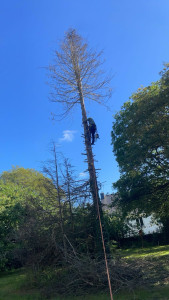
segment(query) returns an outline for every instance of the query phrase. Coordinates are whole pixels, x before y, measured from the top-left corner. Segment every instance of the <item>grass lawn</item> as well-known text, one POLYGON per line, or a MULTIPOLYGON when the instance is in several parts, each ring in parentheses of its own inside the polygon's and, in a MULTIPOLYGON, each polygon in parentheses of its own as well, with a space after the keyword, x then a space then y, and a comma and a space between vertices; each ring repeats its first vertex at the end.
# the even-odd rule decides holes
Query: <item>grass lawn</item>
POLYGON ((152 256, 154 257, 158 257, 162 256, 169 255, 169 245, 165 245, 167 246, 160 246, 144 248, 132 248, 120 251, 121 255, 126 258, 144 258, 152 256))
MULTIPOLYGON (((149 290, 139 290, 131 292, 126 291, 122 291, 117 294, 114 294, 113 297, 114 300, 169 300, 169 285, 168 287, 158 288, 154 288, 148 291, 149 290)), ((51 300, 110 300, 110 296, 108 295, 102 294, 104 295, 99 294, 97 295, 92 295, 84 297, 80 296, 81 297, 67 298, 54 298, 51 300)))
POLYGON ((25 285, 26 275, 24 270, 18 270, 16 271, 5 272, 1 274, 0 275, 0 300, 33 300, 42 299, 40 298, 39 297, 39 292, 35 290, 34 291, 27 288, 25 288, 25 285))
MULTIPOLYGON (((24 288, 24 285, 26 276, 24 271, 14 271, 16 272, 11 272, 4 274, 0 276, 0 300, 41 300, 46 299, 41 296, 39 292, 35 290, 31 290, 27 288, 24 288)), ((114 300, 133 300, 131 299, 140 300, 169 300, 169 286, 165 286, 163 287, 154 287, 149 290, 145 289, 134 291, 128 292, 130 291, 122 291, 118 293, 114 294, 114 300)), ((110 300, 110 296, 105 294, 99 294, 97 295, 91 295, 75 297, 65 297, 67 298, 59 297, 55 297, 50 300, 106 300, 110 300)))
MULTIPOLYGON (((0 276, 0 300, 40 300, 44 299, 39 293, 38 291, 29 289, 24 287, 25 280, 26 276, 24 271, 16 271, 7 273, 0 276)), ((149 290, 144 290, 130 291, 132 292, 126 291, 122 291, 114 295, 114 300, 129 300, 133 299, 138 300, 146 300, 150 299, 155 300, 160 300, 164 299, 165 300, 169 299, 169 286, 164 287, 156 287, 149 290)), ((109 300, 111 296, 104 294, 100 294, 96 295, 91 295, 76 297, 66 297, 68 298, 58 297, 53 298, 50 300, 105 300, 109 300)))
MULTIPOLYGON (((126 259, 150 259, 150 261, 156 264, 157 268, 148 270, 145 270, 145 274, 149 272, 155 279, 155 283, 154 286, 144 288, 133 291, 122 291, 114 294, 114 300, 133 300, 131 299, 140 300, 169 300, 169 246, 158 246, 160 247, 155 247, 139 249, 129 249, 120 251, 121 255, 126 259), (168 273, 168 278, 167 275, 167 271, 168 273), (165 276, 162 275, 165 273, 165 276)), ((40 296, 40 292, 36 289, 31 289, 28 282, 26 282, 26 270, 19 270, 17 271, 13 271, 0 274, 0 300, 41 300, 46 299, 42 296, 40 296)), ((94 294, 96 295, 91 295, 76 297, 55 297, 50 300, 53 300, 105 300, 109 300, 111 296, 104 294, 94 294)))

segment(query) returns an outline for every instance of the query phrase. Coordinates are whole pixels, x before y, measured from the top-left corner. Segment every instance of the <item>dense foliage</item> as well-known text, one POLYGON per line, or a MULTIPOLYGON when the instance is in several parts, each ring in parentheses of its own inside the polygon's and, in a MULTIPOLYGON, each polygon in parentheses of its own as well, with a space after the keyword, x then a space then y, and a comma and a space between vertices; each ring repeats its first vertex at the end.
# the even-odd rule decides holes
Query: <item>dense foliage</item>
POLYGON ((148 214, 154 213, 163 220, 169 217, 169 133, 169 65, 165 65, 165 67, 161 73, 161 79, 147 87, 142 87, 125 103, 120 112, 115 115, 115 120, 113 124, 112 137, 113 150, 120 168, 120 179, 113 185, 118 190, 120 197, 120 204, 126 209, 131 211, 136 208, 138 212, 145 212, 148 214))
MULTIPOLYGON (((52 202, 49 191, 54 190, 51 181, 35 170, 20 168, 14 168, 8 172, 3 172, 0 178, 0 238, 1 242, 0 245, 0 257, 1 269, 12 267, 19 267, 28 261, 31 253, 35 252, 36 247, 41 247, 41 244, 37 245, 41 235, 42 229, 45 225, 42 220, 50 218, 46 208, 52 208, 56 211, 52 202)), ((44 234, 43 248, 47 242, 47 240, 44 244, 45 238, 44 234)))

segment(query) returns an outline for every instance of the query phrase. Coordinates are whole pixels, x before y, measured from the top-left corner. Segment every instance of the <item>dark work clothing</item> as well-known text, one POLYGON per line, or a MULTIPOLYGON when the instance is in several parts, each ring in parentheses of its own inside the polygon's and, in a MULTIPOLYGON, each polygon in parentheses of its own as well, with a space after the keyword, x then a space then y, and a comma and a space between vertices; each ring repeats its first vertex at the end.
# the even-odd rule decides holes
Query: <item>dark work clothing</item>
POLYGON ((87 120, 88 122, 88 126, 90 134, 91 140, 91 144, 93 145, 95 141, 95 134, 97 130, 96 124, 95 123, 93 119, 92 118, 88 118, 87 120))
POLYGON ((93 145, 95 141, 95 134, 92 130, 91 135, 91 144, 93 145))

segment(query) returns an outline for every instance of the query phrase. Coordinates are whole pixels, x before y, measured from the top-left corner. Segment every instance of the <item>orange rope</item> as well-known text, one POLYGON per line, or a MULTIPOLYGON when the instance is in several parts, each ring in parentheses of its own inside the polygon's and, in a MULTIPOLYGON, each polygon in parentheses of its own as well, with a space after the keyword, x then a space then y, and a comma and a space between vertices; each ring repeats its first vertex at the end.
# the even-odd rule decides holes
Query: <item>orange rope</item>
POLYGON ((113 300, 113 297, 111 284, 110 275, 108 265, 106 252, 104 239, 103 232, 102 224, 100 214, 99 204, 98 195, 97 183, 95 179, 95 187, 96 193, 97 203, 97 207, 99 222, 101 234, 102 242, 103 247, 104 255, 105 262, 107 275, 109 288, 110 294, 110 296, 111 300, 113 300))

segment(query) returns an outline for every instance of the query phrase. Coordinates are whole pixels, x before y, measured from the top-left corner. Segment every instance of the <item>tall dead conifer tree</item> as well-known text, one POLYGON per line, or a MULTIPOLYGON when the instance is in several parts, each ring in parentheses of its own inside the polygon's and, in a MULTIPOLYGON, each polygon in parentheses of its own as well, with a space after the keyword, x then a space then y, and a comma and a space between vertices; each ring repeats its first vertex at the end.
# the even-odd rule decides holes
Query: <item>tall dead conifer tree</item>
POLYGON ((64 111, 63 115, 66 116, 75 105, 80 105, 82 114, 82 122, 84 130, 84 139, 86 151, 89 175, 90 177, 90 190, 92 195, 94 208, 95 220, 98 215, 98 207, 102 215, 102 211, 98 191, 97 179, 91 143, 89 130, 87 122, 87 116, 85 106, 85 100, 92 100, 100 104, 105 104, 105 100, 110 94, 109 83, 111 78, 106 78, 103 71, 100 68, 102 64, 101 58, 102 52, 97 53, 89 49, 88 44, 77 34, 75 30, 69 30, 65 35, 65 37, 60 46, 60 51, 55 51, 54 63, 48 67, 49 73, 49 83, 52 88, 52 91, 50 95, 50 101, 60 103, 64 106, 64 111))
POLYGON ((88 166, 90 178, 91 192, 92 193, 94 206, 97 208, 98 189, 95 169, 89 131, 87 123, 87 116, 85 106, 85 100, 92 100, 97 102, 100 104, 104 104, 104 99, 110 95, 110 90, 108 86, 109 82, 109 78, 103 78, 103 71, 98 69, 102 66, 101 56, 101 52, 97 53, 90 50, 82 38, 77 34, 75 30, 69 30, 66 34, 64 39, 60 47, 60 51, 55 51, 54 63, 48 67, 49 72, 50 84, 53 90, 51 94, 51 101, 64 104, 64 114, 66 115, 76 104, 80 104, 82 113, 82 121, 84 129, 84 134, 88 166))

